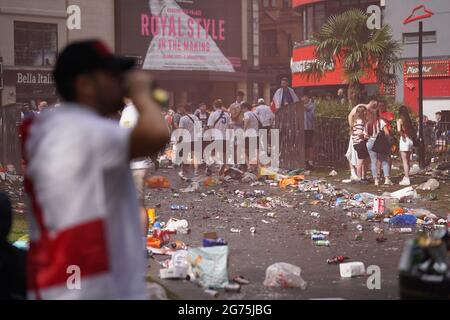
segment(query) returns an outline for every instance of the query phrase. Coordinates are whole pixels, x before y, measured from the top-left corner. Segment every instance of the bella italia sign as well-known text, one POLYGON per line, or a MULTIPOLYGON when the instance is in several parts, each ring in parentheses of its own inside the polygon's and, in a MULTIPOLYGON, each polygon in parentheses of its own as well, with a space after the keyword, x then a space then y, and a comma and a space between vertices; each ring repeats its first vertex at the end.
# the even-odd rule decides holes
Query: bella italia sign
POLYGON ((5 85, 13 85, 17 86, 26 85, 52 85, 54 84, 51 71, 17 70, 5 70, 5 85))

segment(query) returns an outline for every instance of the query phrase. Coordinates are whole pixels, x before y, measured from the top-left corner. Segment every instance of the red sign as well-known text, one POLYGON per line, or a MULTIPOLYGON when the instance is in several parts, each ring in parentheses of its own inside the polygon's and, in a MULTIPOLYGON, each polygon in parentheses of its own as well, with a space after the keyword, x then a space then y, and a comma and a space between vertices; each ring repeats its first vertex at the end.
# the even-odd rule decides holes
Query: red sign
MULTIPOLYGON (((308 80, 305 74, 310 64, 315 62, 316 58, 314 53, 315 47, 313 46, 304 46, 306 47, 296 48, 293 52, 293 57, 291 62, 292 82, 292 87, 309 86, 332 85, 343 85, 347 84, 344 75, 342 64, 338 62, 334 65, 326 65, 323 67, 327 70, 322 77, 320 81, 318 81, 311 79, 308 80)), ((372 84, 376 83, 376 77, 374 72, 371 72, 360 79, 360 83, 365 84, 372 84)))
MULTIPOLYGON (((423 73, 423 77, 450 77, 450 60, 440 60, 438 61, 424 61, 422 69, 423 73)), ((418 62, 406 62, 404 66, 404 78, 418 78, 419 74, 418 62)))
POLYGON ((326 0, 293 0, 293 6, 294 8, 300 6, 304 5, 318 2, 322 2, 326 0))
POLYGON ((435 14, 431 11, 427 9, 426 9, 424 5, 420 5, 416 7, 415 7, 412 12, 410 16, 406 18, 403 22, 403 24, 408 24, 414 21, 415 21, 431 17, 431 16, 435 14), (414 15, 421 9, 423 9, 423 13, 420 15, 414 15))

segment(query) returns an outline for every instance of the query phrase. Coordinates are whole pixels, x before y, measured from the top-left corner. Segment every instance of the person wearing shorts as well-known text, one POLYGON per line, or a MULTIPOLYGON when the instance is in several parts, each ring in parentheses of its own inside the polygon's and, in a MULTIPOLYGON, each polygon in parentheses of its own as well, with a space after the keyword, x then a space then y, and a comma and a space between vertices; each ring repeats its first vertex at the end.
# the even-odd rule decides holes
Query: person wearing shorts
POLYGON ((352 134, 352 138, 353 146, 356 151, 358 160, 357 161, 357 171, 358 181, 362 180, 364 160, 370 156, 368 151, 364 133, 365 129, 365 125, 366 113, 367 111, 365 106, 360 106, 356 111, 354 118, 353 116, 352 134))
POLYGON ((411 154, 413 150, 414 145, 413 138, 415 135, 415 131, 410 117, 408 108, 405 106, 401 106, 399 110, 399 118, 397 121, 397 129, 400 134, 399 149, 402 160, 404 171, 404 176, 399 184, 405 186, 410 185, 410 179, 409 175, 411 154))

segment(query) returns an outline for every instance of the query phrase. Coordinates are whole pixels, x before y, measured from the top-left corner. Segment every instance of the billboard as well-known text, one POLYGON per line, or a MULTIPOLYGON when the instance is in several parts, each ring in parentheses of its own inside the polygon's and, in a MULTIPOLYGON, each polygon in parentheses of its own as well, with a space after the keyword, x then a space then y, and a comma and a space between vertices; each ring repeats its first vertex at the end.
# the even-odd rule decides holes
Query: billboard
POLYGON ((240 70, 242 50, 241 40, 242 36, 241 1, 237 0, 116 0, 116 53, 135 57, 145 70, 186 70, 233 72, 240 70))

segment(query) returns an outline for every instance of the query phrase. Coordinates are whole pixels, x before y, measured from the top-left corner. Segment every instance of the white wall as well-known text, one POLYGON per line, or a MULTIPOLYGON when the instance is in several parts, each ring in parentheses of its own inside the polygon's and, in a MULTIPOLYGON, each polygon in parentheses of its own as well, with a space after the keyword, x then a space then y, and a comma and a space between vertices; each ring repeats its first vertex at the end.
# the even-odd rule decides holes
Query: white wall
POLYGON ((428 120, 434 121, 436 120, 435 115, 436 112, 446 110, 450 110, 450 98, 446 98, 448 99, 424 99, 423 104, 423 109, 424 115, 425 115, 430 119, 428 120))

